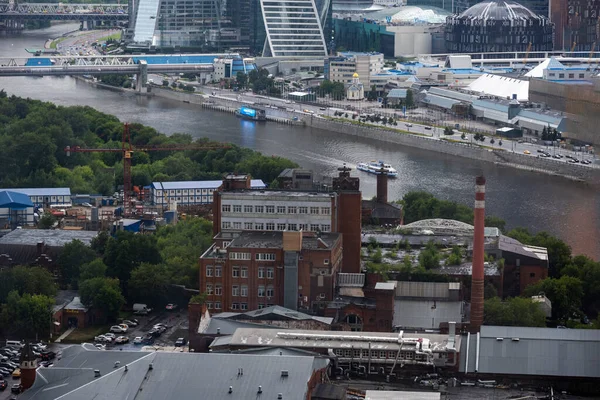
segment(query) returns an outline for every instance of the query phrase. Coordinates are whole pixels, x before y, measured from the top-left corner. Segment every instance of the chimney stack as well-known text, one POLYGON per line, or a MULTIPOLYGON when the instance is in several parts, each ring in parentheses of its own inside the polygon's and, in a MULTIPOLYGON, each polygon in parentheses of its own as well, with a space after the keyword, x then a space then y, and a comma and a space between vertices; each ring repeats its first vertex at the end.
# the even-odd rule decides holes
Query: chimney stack
POLYGON ((386 171, 382 168, 377 176, 377 202, 384 204, 388 202, 387 198, 388 192, 388 176, 386 171))
POLYGON ((478 333, 483 322, 484 312, 484 230, 485 208, 485 177, 479 175, 476 179, 474 222, 473 256, 472 269, 471 306, 470 331, 473 333, 478 333))

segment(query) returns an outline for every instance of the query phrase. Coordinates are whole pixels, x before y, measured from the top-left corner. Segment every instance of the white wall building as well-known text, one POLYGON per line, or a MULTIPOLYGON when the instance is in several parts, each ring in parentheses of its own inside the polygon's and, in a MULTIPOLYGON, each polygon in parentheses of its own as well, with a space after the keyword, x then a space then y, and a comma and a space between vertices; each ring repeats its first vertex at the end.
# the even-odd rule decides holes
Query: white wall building
POLYGON ((364 85, 360 82, 358 73, 354 73, 352 83, 348 86, 347 91, 346 98, 349 100, 360 100, 364 99, 364 85))
MULTIPOLYGON (((167 208, 173 201, 180 205, 189 205, 212 204, 214 191, 221 187, 223 182, 220 180, 212 180, 210 181, 197 181, 153 182, 151 185, 151 199, 153 205, 159 205, 167 208)), ((253 179, 251 182, 251 189, 262 189, 266 188, 266 184, 261 179, 253 179)))
POLYGON ((384 57, 383 53, 340 52, 337 57, 329 60, 329 80, 336 82, 341 82, 345 84, 351 84, 355 73, 359 75, 363 84, 367 87, 371 87, 371 76, 382 72, 384 67, 384 57))
POLYGON ((0 191, 8 190, 14 192, 22 193, 28 196, 35 207, 56 208, 67 208, 72 206, 70 188, 12 188, 10 189, 0 189, 0 191))

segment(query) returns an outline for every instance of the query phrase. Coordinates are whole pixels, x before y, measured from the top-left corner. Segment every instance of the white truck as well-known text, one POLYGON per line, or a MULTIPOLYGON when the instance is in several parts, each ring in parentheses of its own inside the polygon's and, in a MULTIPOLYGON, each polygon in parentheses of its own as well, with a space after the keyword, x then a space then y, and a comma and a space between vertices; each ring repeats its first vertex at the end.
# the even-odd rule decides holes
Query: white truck
POLYGON ((137 303, 133 305, 133 308, 134 314, 141 315, 145 315, 152 311, 151 307, 150 309, 146 304, 139 303, 137 303))

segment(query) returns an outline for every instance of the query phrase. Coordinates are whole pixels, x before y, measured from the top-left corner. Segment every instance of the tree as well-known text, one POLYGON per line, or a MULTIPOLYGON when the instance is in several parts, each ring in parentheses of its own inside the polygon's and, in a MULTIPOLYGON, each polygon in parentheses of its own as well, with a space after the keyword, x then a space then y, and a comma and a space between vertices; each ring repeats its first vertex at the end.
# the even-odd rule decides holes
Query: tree
POLYGON ((248 77, 244 72, 240 71, 238 71, 236 75, 236 81, 240 88, 245 89, 248 83, 248 77))
POLYGON ((58 257, 59 277, 59 281, 62 286, 70 285, 75 288, 77 287, 81 265, 91 262, 96 259, 97 256, 94 250, 89 247, 79 240, 74 240, 71 242, 66 244, 58 257))
POLYGON ((114 279, 102 277, 99 277, 80 282, 79 293, 83 304, 89 307, 92 307, 103 312, 104 316, 110 320, 114 320, 118 315, 121 308, 126 301, 121 293, 118 279, 114 279))
POLYGON ((582 305, 583 291, 583 284, 580 279, 569 276, 563 276, 557 279, 550 277, 529 286, 525 290, 525 296, 531 296, 543 293, 552 303, 552 317, 564 322, 573 316, 579 314, 582 305))
POLYGON ((199 293, 201 294, 197 294, 191 297, 188 304, 204 304, 208 296, 206 293, 199 293))
POLYGON ((21 295, 16 291, 11 291, 7 297, 7 301, 2 307, 1 321, 3 327, 9 327, 12 332, 22 338, 39 340, 39 338, 47 338, 50 332, 52 317, 51 311, 54 304, 54 300, 48 296, 36 294, 25 294, 21 295))
POLYGON ((131 277, 129 281, 129 290, 130 296, 134 301, 149 304, 155 307, 162 303, 167 298, 167 292, 170 282, 170 278, 168 270, 164 265, 156 264, 142 263, 131 272, 131 277))
POLYGON ((513 326, 540 327, 545 327, 545 316, 538 303, 535 303, 530 299, 516 297, 510 298, 503 302, 498 297, 494 297, 485 301, 484 306, 484 323, 488 325, 513 326))
POLYGON ((367 100, 372 101, 377 100, 377 90, 376 85, 372 85, 370 90, 367 94, 367 100))
POLYGON ((427 270, 437 268, 439 267, 440 257, 438 249, 431 240, 422 251, 419 255, 419 264, 423 269, 427 270))
POLYGON ((16 266, 9 269, 0 270, 0 303, 5 303, 7 299, 8 295, 11 291, 16 291, 19 296, 26 294, 38 294, 50 297, 54 296, 56 292, 56 287, 53 276, 45 269, 40 267, 34 267, 16 266))
POLYGON ((82 281, 99 277, 104 277, 106 273, 107 268, 100 258, 98 258, 88 263, 84 264, 80 267, 80 271, 79 280, 82 281))
POLYGON ((45 212, 40 219, 38 223, 38 228, 41 229, 49 229, 53 227, 56 221, 56 218, 51 213, 47 212, 45 212))
POLYGON ((411 89, 407 89, 406 94, 405 104, 407 108, 411 108, 414 107, 414 95, 412 90, 411 89))

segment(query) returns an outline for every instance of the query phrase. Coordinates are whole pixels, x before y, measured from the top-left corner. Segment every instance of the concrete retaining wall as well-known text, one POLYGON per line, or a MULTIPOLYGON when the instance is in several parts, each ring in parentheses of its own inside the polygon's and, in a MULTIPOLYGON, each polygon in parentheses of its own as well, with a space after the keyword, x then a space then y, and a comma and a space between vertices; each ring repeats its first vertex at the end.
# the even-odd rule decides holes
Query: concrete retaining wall
POLYGON ((176 91, 170 89, 166 89, 155 86, 152 86, 150 94, 151 93, 158 97, 165 98, 172 100, 184 102, 192 104, 201 104, 205 101, 202 95, 200 95, 191 93, 176 91))

